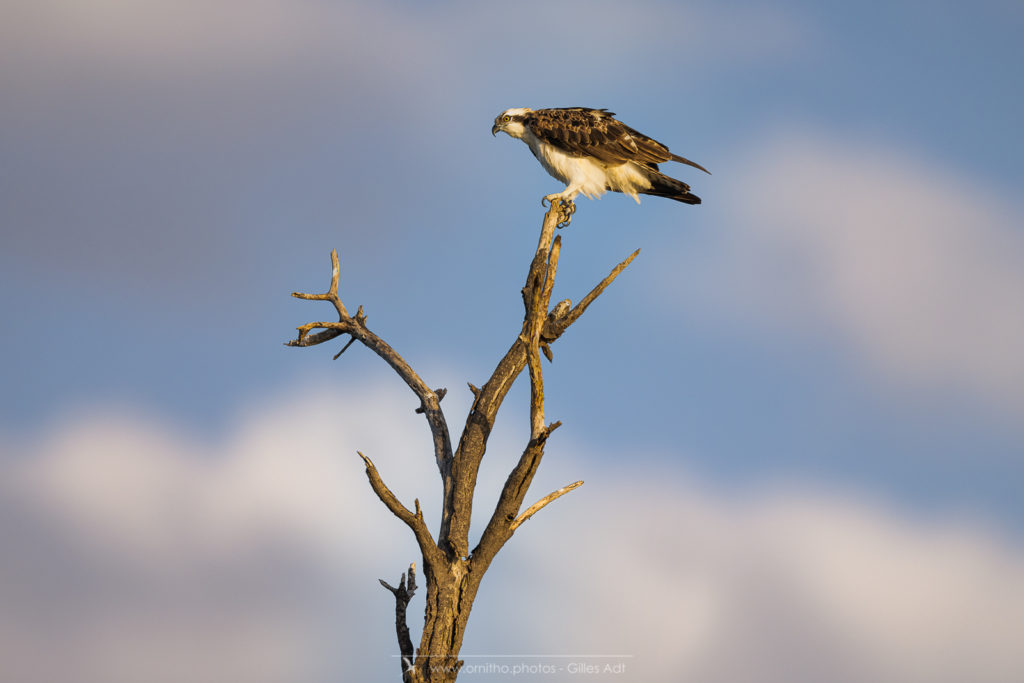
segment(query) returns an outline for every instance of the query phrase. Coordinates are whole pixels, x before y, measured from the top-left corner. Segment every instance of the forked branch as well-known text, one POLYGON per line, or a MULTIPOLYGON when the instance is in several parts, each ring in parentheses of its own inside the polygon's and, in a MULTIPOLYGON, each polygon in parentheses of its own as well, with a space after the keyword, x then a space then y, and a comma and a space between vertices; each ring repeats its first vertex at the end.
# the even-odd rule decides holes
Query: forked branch
MULTIPOLYGON (((438 540, 440 547, 453 556, 466 556, 468 549, 468 534, 473 502, 472 497, 478 471, 499 408, 518 375, 529 365, 531 369, 531 440, 540 442, 539 436, 544 428, 542 375, 540 371, 539 351, 551 360, 552 356, 550 347, 587 309, 639 254, 637 250, 617 266, 574 306, 566 299, 549 309, 561 247, 561 238, 554 238, 553 234, 561 213, 556 201, 546 215, 537 248, 523 291, 523 299, 527 309, 522 331, 499 363, 486 383, 479 389, 473 387, 475 400, 456 450, 452 474, 456 482, 444 503, 442 525, 438 540)), ((507 514, 509 500, 496 506, 492 519, 507 514)), ((514 482, 513 490, 518 490, 532 478, 532 472, 522 471, 525 480, 514 482)), ((511 523, 518 511, 517 507, 506 523, 511 523)))
POLYGON ((433 391, 402 357, 388 344, 368 328, 362 306, 359 306, 355 316, 350 316, 338 293, 340 268, 337 251, 331 250, 332 271, 331 282, 327 293, 317 294, 293 292, 291 296, 305 300, 328 301, 333 305, 339 317, 338 322, 314 322, 299 326, 297 338, 289 341, 286 345, 304 347, 320 344, 345 334, 351 335, 351 339, 334 358, 340 356, 354 341, 359 341, 389 364, 419 398, 421 404, 417 410, 425 415, 432 434, 435 458, 442 480, 448 481, 452 457, 452 447, 447 423, 440 406, 440 401, 444 394, 444 390, 433 391))
POLYGON ((379 579, 380 584, 394 595, 396 603, 396 626, 397 638, 399 643, 403 682, 410 683, 418 679, 413 665, 414 659, 414 649, 406 617, 407 608, 417 588, 415 581, 415 561, 410 564, 407 576, 404 572, 398 586, 394 587, 383 580, 379 579))
POLYGON ((314 346, 347 334, 351 337, 335 358, 358 340, 390 365, 418 397, 432 435, 434 452, 444 488, 441 524, 436 544, 425 522, 418 498, 412 511, 402 504, 382 479, 374 463, 360 451, 371 488, 386 507, 412 530, 423 557, 423 573, 427 587, 424 628, 419 648, 415 650, 406 621, 407 607, 416 590, 414 563, 396 588, 380 580, 396 599, 396 625, 405 683, 452 683, 462 664, 458 657, 469 613, 482 577, 495 555, 521 525, 554 500, 583 485, 580 480, 552 492, 523 510, 524 501, 544 454, 547 440, 561 422, 546 423, 542 353, 552 361, 551 346, 636 257, 639 249, 618 265, 574 306, 569 299, 550 306, 562 245, 562 238, 553 233, 566 213, 557 199, 545 216, 538 244, 522 292, 525 311, 521 330, 485 384, 479 388, 469 383, 474 402, 455 452, 440 405, 445 389, 432 390, 393 348, 368 329, 362 306, 351 316, 338 294, 340 268, 336 251, 331 252, 332 274, 329 290, 319 294, 292 293, 296 298, 330 302, 339 316, 336 322, 312 322, 299 327, 291 346, 314 346), (499 407, 519 374, 528 367, 530 382, 530 437, 514 468, 509 474, 478 545, 469 553, 468 536, 478 472, 499 407))

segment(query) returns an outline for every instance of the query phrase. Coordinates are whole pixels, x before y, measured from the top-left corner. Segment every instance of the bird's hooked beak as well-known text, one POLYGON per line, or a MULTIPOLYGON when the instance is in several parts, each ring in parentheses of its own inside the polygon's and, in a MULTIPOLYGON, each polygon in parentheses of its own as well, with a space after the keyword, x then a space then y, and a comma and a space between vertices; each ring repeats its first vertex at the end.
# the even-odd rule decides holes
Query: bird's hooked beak
POLYGON ((499 125, 500 124, 495 123, 492 127, 492 136, 496 136, 496 133, 501 129, 499 125))

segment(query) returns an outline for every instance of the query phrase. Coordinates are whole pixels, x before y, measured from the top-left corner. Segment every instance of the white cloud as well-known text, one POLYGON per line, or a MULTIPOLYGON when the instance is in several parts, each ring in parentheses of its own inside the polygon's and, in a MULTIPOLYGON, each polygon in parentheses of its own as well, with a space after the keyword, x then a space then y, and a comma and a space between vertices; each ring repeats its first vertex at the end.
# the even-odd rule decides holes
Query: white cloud
POLYGON ((502 607, 514 614, 509 631, 517 635, 519 650, 567 653, 627 654, 631 680, 796 681, 1010 681, 1020 672, 1024 659, 1014 644, 1024 608, 1024 556, 967 524, 931 525, 904 521, 874 504, 801 491, 759 492, 734 500, 679 481, 658 482, 658 473, 620 472, 591 475, 589 501, 575 500, 515 542, 515 565, 504 578, 502 607), (523 606, 518 591, 546 587, 523 606))
MULTIPOLYGON (((14 455, 1 460, 0 569, 0 659, 19 681, 312 681, 353 675, 360 680, 389 680, 394 674, 391 604, 374 579, 397 573, 415 555, 406 529, 375 500, 351 451, 357 447, 372 455, 401 500, 432 500, 438 487, 426 431, 406 395, 395 387, 346 395, 320 390, 290 392, 242 415, 223 440, 210 444, 128 411, 114 409, 65 420, 14 455)), ((464 652, 627 653, 628 680, 792 680, 1009 681, 1024 665, 1016 642, 1024 612, 1024 554, 999 537, 967 525, 909 522, 877 505, 799 489, 727 496, 655 471, 613 470, 580 456, 563 429, 557 434, 531 500, 576 477, 588 484, 545 510, 519 530, 485 580, 464 652)), ((512 443, 498 443, 490 450, 491 470, 517 450, 512 443)))
MULTIPOLYGON (((415 555, 412 540, 369 491, 355 447, 374 456, 398 495, 409 504, 429 477, 432 462, 397 469, 405 454, 417 451, 401 414, 392 415, 379 406, 414 404, 390 392, 370 392, 350 402, 314 389, 243 416, 237 430, 219 444, 203 443, 156 421, 122 410, 99 411, 69 418, 19 456, 3 459, 3 524, 0 535, 4 555, 19 559, 0 568, 0 592, 7 607, 0 619, 6 672, 19 681, 282 681, 321 680, 343 662, 353 673, 376 671, 392 649, 387 596, 374 581, 377 575, 394 579, 415 555), (353 663, 344 660, 363 651, 373 653, 353 663)), ((405 421, 414 422, 413 405, 407 405, 405 421)))
POLYGON ((728 212, 731 220, 713 249, 703 255, 696 276, 724 281, 701 288, 702 301, 689 302, 776 332, 838 336, 880 378, 930 391, 963 391, 1017 416, 1024 408, 1024 309, 1020 304, 1024 288, 1024 209, 1003 199, 973 179, 881 145, 836 139, 807 133, 780 134, 736 164, 743 170, 725 183, 719 201, 742 197, 728 212))

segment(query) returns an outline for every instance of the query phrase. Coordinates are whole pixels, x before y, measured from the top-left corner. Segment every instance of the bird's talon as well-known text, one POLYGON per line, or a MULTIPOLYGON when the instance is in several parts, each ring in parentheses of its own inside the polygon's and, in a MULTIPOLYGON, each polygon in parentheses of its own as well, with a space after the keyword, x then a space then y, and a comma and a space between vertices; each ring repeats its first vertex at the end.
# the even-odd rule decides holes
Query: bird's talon
POLYGON ((576 209, 576 206, 574 202, 570 200, 562 200, 559 209, 559 216, 560 220, 556 227, 561 228, 567 227, 571 223, 571 219, 576 209))
POLYGON ((576 206, 573 200, 563 198, 557 194, 544 196, 542 199, 542 206, 551 206, 553 210, 557 202, 557 214, 560 220, 555 227, 562 228, 568 226, 576 209, 576 206))

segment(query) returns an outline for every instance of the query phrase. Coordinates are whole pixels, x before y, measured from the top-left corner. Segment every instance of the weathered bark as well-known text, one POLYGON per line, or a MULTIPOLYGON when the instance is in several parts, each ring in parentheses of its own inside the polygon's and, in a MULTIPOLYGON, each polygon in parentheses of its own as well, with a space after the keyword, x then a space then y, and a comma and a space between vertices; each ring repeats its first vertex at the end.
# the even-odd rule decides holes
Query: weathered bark
POLYGON ((415 563, 411 563, 408 573, 408 583, 406 579, 407 575, 403 574, 399 583, 398 587, 393 587, 382 579, 379 580, 380 584, 394 595, 396 602, 396 629, 400 650, 403 680, 408 678, 408 674, 412 672, 414 659, 414 650, 406 618, 406 610, 416 590, 415 577, 415 563))
POLYGON ((396 598, 396 625, 405 683, 451 683, 464 663, 458 658, 467 621, 482 578, 493 559, 519 526, 550 502, 583 484, 579 480, 547 495, 521 513, 523 502, 543 457, 547 440, 560 423, 545 424, 543 373, 539 354, 553 360, 550 347, 640 252, 634 252, 573 307, 568 299, 549 307, 561 249, 561 237, 554 238, 554 229, 567 217, 566 208, 556 201, 545 216, 538 245, 522 291, 525 313, 521 331, 482 388, 469 385, 475 398, 456 450, 452 450, 446 419, 439 405, 446 389, 431 390, 402 357, 367 327, 362 307, 351 317, 338 295, 339 265, 336 252, 332 251, 332 277, 329 291, 323 294, 292 293, 300 299, 331 301, 339 316, 338 322, 315 322, 298 327, 298 336, 288 346, 314 346, 348 333, 352 337, 335 359, 357 340, 385 360, 415 393, 422 403, 416 412, 424 414, 431 431, 435 457, 443 485, 442 517, 436 542, 424 521, 417 499, 414 512, 405 507, 386 486, 372 461, 361 452, 370 486, 389 510, 410 527, 419 546, 426 585, 425 621, 419 647, 414 652, 404 613, 416 589, 414 564, 396 588, 380 581, 396 598), (475 548, 469 553, 469 530, 477 475, 498 410, 512 385, 524 368, 528 368, 531 385, 530 440, 506 481, 487 526, 475 548))

